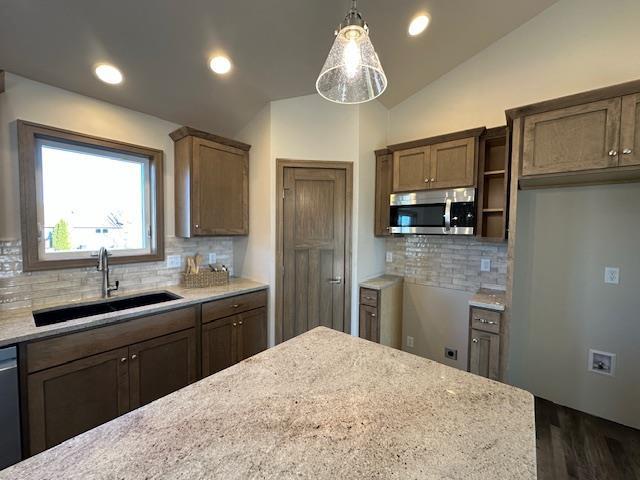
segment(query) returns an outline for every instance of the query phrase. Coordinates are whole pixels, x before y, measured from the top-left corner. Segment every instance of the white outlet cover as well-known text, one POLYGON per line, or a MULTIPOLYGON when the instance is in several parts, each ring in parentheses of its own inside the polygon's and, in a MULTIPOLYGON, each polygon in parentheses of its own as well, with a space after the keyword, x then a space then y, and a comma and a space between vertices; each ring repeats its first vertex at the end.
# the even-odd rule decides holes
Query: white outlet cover
POLYGON ((615 376, 616 360, 616 354, 592 349, 589 349, 588 363, 587 367, 589 371, 603 375, 611 376, 615 376), (598 367, 601 363, 602 368, 598 367))
POLYGON ((619 284, 620 278, 620 269, 615 267, 605 267, 604 282, 607 284, 619 284))
POLYGON ((393 252, 389 251, 387 251, 386 254, 386 262, 389 263, 393 262, 393 252))
POLYGON ((167 268, 180 268, 181 266, 181 256, 179 255, 168 255, 166 259, 166 264, 167 268))
POLYGON ((208 257, 209 257, 208 263, 212 265, 216 264, 217 262, 217 254, 212 252, 210 252, 208 257))
POLYGON ((412 348, 414 347, 414 337, 408 335, 406 341, 407 347, 412 348))
POLYGON ((490 272, 491 270, 491 260, 488 258, 482 258, 480 268, 481 272, 490 272))

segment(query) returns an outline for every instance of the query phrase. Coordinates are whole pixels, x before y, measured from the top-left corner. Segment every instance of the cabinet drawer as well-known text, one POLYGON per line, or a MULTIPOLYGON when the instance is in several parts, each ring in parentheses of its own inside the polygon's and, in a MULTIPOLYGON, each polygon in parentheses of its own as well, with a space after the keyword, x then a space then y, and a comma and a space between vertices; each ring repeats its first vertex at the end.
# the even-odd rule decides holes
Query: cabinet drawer
POLYGON ((267 303, 267 293, 265 289, 260 291, 227 298, 206 303, 202 305, 202 323, 207 323, 215 320, 262 307, 266 307, 267 303))
POLYGON ((377 307, 378 303, 378 291, 372 289, 362 288, 360 290, 360 304, 367 305, 374 307, 377 307))
POLYGON ((34 342, 27 345, 27 369, 29 373, 41 370, 82 358, 111 350, 196 326, 197 315, 195 306, 138 318, 120 323, 69 334, 49 339, 34 342))
POLYGON ((494 333, 500 333, 500 324, 501 316, 500 312, 485 309, 473 308, 471 310, 471 328, 478 330, 494 333))

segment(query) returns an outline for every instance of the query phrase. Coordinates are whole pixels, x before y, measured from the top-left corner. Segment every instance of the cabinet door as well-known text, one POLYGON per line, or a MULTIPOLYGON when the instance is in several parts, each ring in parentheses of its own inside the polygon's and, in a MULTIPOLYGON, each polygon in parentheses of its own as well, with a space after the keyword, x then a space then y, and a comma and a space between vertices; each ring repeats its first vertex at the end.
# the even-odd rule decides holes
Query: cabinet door
POLYGON ((157 338, 133 345, 129 347, 130 405, 132 409, 144 405, 175 391, 195 381, 197 376, 196 353, 196 339, 195 328, 157 338))
POLYGON ((238 355, 238 361, 243 360, 263 351, 267 348, 267 317, 266 308, 260 308, 255 310, 241 314, 238 323, 239 328, 238 355))
POLYGON ((526 116, 524 122, 523 155, 523 175, 528 175, 569 172, 618 166, 618 151, 620 127, 621 99, 617 98, 526 116))
POLYGON ((430 146, 417 148, 394 152, 393 157, 393 191, 396 192, 424 190, 428 188, 430 171, 430 146))
POLYGON ((376 157, 375 202, 374 227, 374 234, 377 236, 385 236, 390 235, 389 227, 390 215, 390 195, 392 192, 392 179, 393 175, 392 164, 392 156, 389 154, 376 157))
POLYGON ((203 377, 213 374, 237 363, 237 327, 240 317, 237 315, 217 320, 206 324, 202 326, 202 373, 203 377))
POLYGON ((619 164, 623 166, 640 164, 640 94, 634 94, 622 98, 621 129, 620 160, 619 164))
POLYGON ((195 235, 248 235, 248 178, 249 162, 247 152, 199 138, 193 138, 193 167, 191 207, 193 219, 193 230, 195 235))
POLYGON ((379 343, 379 321, 377 308, 366 305, 360 305, 359 322, 359 336, 368 340, 379 343))
POLYGON ((500 336, 495 334, 480 331, 472 329, 471 332, 469 362, 469 372, 495 380, 499 380, 499 348, 500 336))
POLYGON ((435 189, 456 188, 461 187, 474 186, 476 182, 476 147, 475 149, 476 140, 473 136, 472 138, 462 139, 431 145, 430 177, 430 188, 435 189))
POLYGON ((122 348, 85 358, 28 375, 28 398, 30 454, 33 455, 115 418, 129 410, 128 348, 122 348))

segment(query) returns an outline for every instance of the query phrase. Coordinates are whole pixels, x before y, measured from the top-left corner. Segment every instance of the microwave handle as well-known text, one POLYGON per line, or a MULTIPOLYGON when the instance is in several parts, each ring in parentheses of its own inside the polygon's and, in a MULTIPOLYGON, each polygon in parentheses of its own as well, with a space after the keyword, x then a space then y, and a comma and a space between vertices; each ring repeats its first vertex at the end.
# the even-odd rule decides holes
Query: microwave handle
POLYGON ((450 198, 446 198, 445 209, 445 213, 444 217, 445 223, 445 230, 448 230, 447 231, 451 229, 451 208, 452 202, 450 198))

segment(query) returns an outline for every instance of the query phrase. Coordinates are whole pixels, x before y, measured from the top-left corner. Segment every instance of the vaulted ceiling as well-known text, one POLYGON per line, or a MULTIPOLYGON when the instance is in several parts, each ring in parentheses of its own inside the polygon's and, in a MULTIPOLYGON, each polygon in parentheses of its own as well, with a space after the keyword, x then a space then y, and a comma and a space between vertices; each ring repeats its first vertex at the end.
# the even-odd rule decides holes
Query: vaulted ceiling
MULTIPOLYGON (((100 0, 3 0, 0 4, 0 69, 182 124, 190 125, 224 135, 232 135, 245 124, 269 101, 314 93, 317 76, 332 43, 333 32, 350 6, 349 0, 100 0), (93 67, 100 62, 114 63, 123 71, 126 80, 119 86, 104 85, 93 75, 93 67), (234 68, 228 76, 216 76, 208 69, 208 58, 215 53, 224 53, 231 58, 234 68)), ((389 87, 380 99, 388 108, 394 106, 553 4, 555 0, 360 0, 358 6, 370 26, 371 36, 389 80, 389 87), (410 18, 421 12, 428 12, 433 21, 425 33, 416 38, 406 35, 410 18)))

